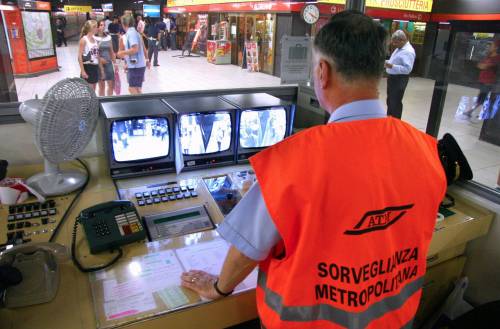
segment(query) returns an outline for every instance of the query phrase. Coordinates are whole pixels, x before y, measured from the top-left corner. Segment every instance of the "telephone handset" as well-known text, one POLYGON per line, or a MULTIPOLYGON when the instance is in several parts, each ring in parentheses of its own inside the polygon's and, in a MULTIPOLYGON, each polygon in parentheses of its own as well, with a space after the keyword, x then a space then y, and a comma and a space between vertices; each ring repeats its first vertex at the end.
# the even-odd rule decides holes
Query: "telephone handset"
POLYGON ((100 270, 115 263, 121 257, 122 252, 119 246, 146 239, 146 232, 141 222, 140 217, 133 203, 129 201, 118 200, 102 203, 86 209, 82 211, 76 221, 73 234, 72 253, 72 257, 75 264, 82 272, 90 272, 100 270), (94 254, 107 250, 118 250, 118 254, 109 264, 93 268, 84 268, 78 261, 75 254, 76 235, 77 227, 80 222, 84 229, 91 253, 94 254))

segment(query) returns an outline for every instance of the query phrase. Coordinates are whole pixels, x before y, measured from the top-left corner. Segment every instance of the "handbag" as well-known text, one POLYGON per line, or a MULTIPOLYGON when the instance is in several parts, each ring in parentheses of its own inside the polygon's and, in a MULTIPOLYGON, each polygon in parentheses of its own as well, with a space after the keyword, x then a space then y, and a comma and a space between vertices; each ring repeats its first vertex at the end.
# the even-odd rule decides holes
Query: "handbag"
POLYGON ((83 63, 88 62, 90 62, 92 58, 91 59, 91 55, 90 51, 85 55, 86 54, 82 54, 82 61, 83 63))

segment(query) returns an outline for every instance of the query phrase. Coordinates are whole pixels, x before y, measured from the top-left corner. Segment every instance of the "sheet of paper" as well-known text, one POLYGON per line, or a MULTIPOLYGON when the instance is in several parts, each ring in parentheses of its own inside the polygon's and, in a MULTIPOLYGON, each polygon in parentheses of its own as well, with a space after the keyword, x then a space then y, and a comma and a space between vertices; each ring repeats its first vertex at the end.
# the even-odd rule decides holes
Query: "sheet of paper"
MULTIPOLYGON (((199 243, 195 245, 182 248, 176 250, 177 255, 186 271, 192 270, 201 270, 215 275, 219 275, 227 253, 229 245, 226 241, 221 238, 210 242, 199 243)), ((243 282, 235 288, 235 292, 252 289, 256 287, 257 277, 257 269, 251 272, 243 282)))
MULTIPOLYGON (((136 257, 129 262, 126 269, 128 280, 123 282, 118 283, 115 279, 103 280, 103 293, 105 301, 126 298, 129 296, 135 295, 137 291, 146 291, 152 293, 163 289, 170 286, 180 286, 180 277, 183 269, 181 264, 172 250, 144 255, 140 257, 136 257)), ((104 276, 100 276, 110 278, 113 276, 104 276)))
POLYGON ((186 271, 193 270, 201 270, 215 275, 219 275, 229 247, 228 243, 222 239, 217 239, 213 241, 200 243, 182 248, 176 250, 177 255, 183 266, 186 271))
POLYGON ((172 286, 172 287, 165 288, 160 291, 158 291, 158 293, 163 302, 166 304, 169 309, 174 309, 183 305, 189 304, 189 300, 180 287, 176 286, 172 286))
POLYGON ((147 283, 147 289, 152 292, 158 291, 170 286, 180 286, 180 277, 183 269, 173 250, 169 250, 150 254, 141 257, 138 261, 140 265, 140 270, 138 270, 138 276, 147 283))
POLYGON ((139 292, 136 294, 128 297, 121 300, 115 300, 109 301, 104 303, 104 309, 107 320, 113 320, 137 314, 145 312, 156 308, 156 304, 152 294, 147 292, 139 292))

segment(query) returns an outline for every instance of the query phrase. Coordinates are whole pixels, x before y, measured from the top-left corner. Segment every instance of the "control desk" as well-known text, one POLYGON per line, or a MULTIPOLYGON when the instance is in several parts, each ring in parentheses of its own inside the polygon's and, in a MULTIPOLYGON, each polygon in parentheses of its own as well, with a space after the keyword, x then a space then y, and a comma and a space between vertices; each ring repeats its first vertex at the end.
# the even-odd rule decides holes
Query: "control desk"
MULTIPOLYGON (((186 225, 164 230, 173 236, 152 241, 139 241, 123 247, 124 258, 108 270, 90 274, 81 274, 69 260, 60 264, 61 273, 59 290, 54 300, 48 303, 16 309, 0 309, 0 322, 3 328, 110 328, 125 326, 132 328, 222 328, 246 321, 257 317, 254 292, 251 281, 234 295, 214 302, 202 301, 194 292, 178 287, 164 292, 152 292, 152 299, 142 301, 150 308, 136 310, 130 314, 117 312, 114 318, 109 316, 116 305, 107 305, 105 295, 109 293, 110 281, 115 288, 121 283, 132 282, 141 293, 147 288, 133 280, 138 271, 137 263, 144 265, 147 257, 162 255, 168 259, 168 253, 175 252, 179 258, 188 247, 203 253, 205 248, 221 246, 219 237, 211 225, 194 229, 197 233, 189 233, 193 229, 188 220, 186 225)), ((204 209, 214 227, 222 221, 225 213, 236 203, 235 190, 244 193, 244 183, 253 178, 248 164, 187 172, 179 175, 169 174, 122 180, 118 181, 117 190, 107 173, 104 157, 86 159, 92 174, 87 188, 65 222, 56 241, 69 247, 74 220, 81 210, 101 202, 127 198, 134 203, 140 215, 146 218, 162 212, 172 213, 197 207, 204 209), (225 198, 210 193, 208 186, 227 184, 224 177, 230 177, 230 183, 222 189, 225 198)), ((449 292, 449 283, 460 275, 465 259, 463 255, 467 242, 487 233, 492 219, 492 213, 466 200, 456 199, 456 205, 447 212, 444 219, 437 224, 428 257, 428 269, 429 284, 424 286, 422 310, 430 313, 435 303, 449 292)), ((23 238, 40 241, 51 234, 33 232, 45 229, 49 231, 65 211, 74 195, 68 195, 48 203, 44 210, 56 209, 56 213, 48 216, 47 224, 26 226, 26 222, 38 223, 38 218, 24 218, 25 213, 36 211, 32 200, 15 209, 0 205, 0 233, 4 239, 13 231, 24 229, 23 238), (7 216, 23 214, 23 220, 14 218, 7 216), (24 228, 17 228, 19 222, 24 222, 24 228), (17 226, 12 230, 13 222, 17 226)), ((77 250, 81 263, 87 267, 106 263, 112 255, 108 253, 91 254, 81 228, 77 238, 77 250)), ((26 177, 40 169, 41 164, 11 168, 11 175, 26 177)), ((178 279, 177 274, 169 279, 173 282, 178 279)))

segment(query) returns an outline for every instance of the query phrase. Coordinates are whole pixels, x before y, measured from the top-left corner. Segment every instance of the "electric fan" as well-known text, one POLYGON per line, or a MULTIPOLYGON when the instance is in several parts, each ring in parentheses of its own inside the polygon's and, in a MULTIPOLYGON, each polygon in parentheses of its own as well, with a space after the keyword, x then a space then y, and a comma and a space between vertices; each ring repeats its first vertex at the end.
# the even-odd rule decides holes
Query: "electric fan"
POLYGON ((86 174, 80 171, 60 171, 59 163, 75 159, 81 154, 91 138, 96 127, 99 113, 99 104, 95 93, 83 79, 77 78, 69 78, 60 81, 50 88, 42 99, 29 100, 22 103, 19 110, 22 117, 34 126, 34 137, 36 145, 44 159, 45 171, 29 178, 26 184, 45 196, 53 196, 71 193, 84 185, 87 178, 86 174))

